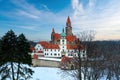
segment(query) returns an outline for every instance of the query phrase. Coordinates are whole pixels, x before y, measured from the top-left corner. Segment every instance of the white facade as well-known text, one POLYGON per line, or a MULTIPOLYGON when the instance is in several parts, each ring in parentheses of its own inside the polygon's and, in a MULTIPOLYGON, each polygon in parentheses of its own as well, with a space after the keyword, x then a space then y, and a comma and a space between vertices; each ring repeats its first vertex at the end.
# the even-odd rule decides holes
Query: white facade
POLYGON ((61 57, 61 54, 60 49, 44 49, 44 56, 47 57, 61 57))
MULTIPOLYGON (((67 44, 65 37, 62 37, 60 40, 60 45, 57 45, 60 47, 57 49, 44 49, 41 44, 38 43, 37 45, 36 43, 35 50, 34 54, 37 54, 39 56, 44 55, 44 57, 48 57, 61 58, 62 56, 63 55, 71 57, 78 57, 78 55, 79 51, 74 49, 67 49, 67 45, 66 42, 67 44), (40 51, 44 52, 42 53, 38 52, 40 51), (63 54, 64 51, 65 54, 63 54)), ((85 50, 81 50, 80 53, 81 58, 86 58, 87 57, 86 52, 85 50)))
POLYGON ((41 44, 37 43, 39 44, 36 44, 35 48, 36 52, 43 51, 44 50, 41 44))
MULTIPOLYGON (((39 56, 40 55, 41 57, 41 54, 45 56, 43 57, 48 57, 61 58, 62 56, 63 55, 71 57, 78 57, 78 55, 79 51, 75 49, 68 49, 67 46, 67 42, 66 37, 64 31, 62 34, 61 32, 60 44, 56 46, 58 47, 54 48, 56 47, 52 47, 52 46, 53 45, 49 43, 49 44, 45 46, 51 45, 51 46, 51 47, 44 48, 44 46, 42 46, 39 42, 35 47, 35 53, 39 56), (40 51, 44 52, 40 54, 40 51)), ((85 50, 81 50, 80 53, 81 58, 86 58, 87 56, 86 55, 86 51, 85 50)))
POLYGON ((62 36, 60 40, 60 45, 59 45, 61 53, 62 55, 62 52, 65 52, 66 54, 67 50, 67 43, 66 45, 67 42, 65 36, 62 36))

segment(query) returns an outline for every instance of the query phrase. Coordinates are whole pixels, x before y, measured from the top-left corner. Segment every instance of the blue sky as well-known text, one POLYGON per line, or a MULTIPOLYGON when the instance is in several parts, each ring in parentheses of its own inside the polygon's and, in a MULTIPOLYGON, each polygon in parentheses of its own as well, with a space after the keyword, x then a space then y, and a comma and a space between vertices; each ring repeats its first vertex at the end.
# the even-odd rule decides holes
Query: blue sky
POLYGON ((61 33, 63 28, 66 26, 66 20, 68 16, 70 16, 72 24, 73 29, 73 33, 76 34, 81 31, 86 30, 94 30, 96 31, 96 35, 95 39, 98 40, 120 40, 120 0, 0 0, 0 36, 2 37, 8 30, 12 29, 17 35, 21 33, 24 33, 29 40, 39 41, 40 40, 50 40, 51 31, 54 26, 55 32, 61 33))

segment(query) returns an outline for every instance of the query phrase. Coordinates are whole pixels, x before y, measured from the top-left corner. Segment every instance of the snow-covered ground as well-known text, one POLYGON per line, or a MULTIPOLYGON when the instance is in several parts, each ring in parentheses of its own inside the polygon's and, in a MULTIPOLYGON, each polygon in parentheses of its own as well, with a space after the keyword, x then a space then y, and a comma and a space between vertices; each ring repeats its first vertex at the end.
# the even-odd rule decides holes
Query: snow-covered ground
POLYGON ((63 75, 63 73, 61 72, 63 72, 60 68, 56 68, 44 67, 33 67, 34 72, 33 77, 34 78, 30 80, 75 80, 72 76, 68 75, 67 76, 63 75))
MULTIPOLYGON (((75 78, 69 74, 64 73, 67 72, 60 69, 61 68, 57 68, 43 67, 34 67, 32 68, 34 71, 33 78, 30 80, 76 80, 76 78, 75 78)), ((101 80, 106 80, 105 77, 105 76, 100 79, 101 80)), ((68 72, 72 73, 70 69, 68 72)), ((117 80, 115 79, 114 79, 112 80, 117 80)), ((74 72, 74 71, 73 70, 73 72, 74 72)), ((83 75, 82 74, 82 76, 83 76, 83 75)))

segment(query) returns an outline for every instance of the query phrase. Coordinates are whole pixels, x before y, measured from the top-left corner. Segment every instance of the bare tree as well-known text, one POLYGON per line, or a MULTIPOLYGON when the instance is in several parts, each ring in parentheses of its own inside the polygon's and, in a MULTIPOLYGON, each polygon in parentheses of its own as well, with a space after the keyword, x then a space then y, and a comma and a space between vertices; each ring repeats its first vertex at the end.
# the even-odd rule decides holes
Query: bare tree
POLYGON ((92 31, 84 31, 80 32, 77 34, 78 40, 77 39, 78 51, 78 56, 76 60, 77 60, 77 69, 72 71, 64 71, 68 74, 69 74, 74 77, 78 80, 84 80, 82 79, 86 80, 90 77, 92 76, 89 69, 90 64, 88 60, 88 58, 87 58, 83 60, 81 57, 81 53, 83 49, 84 46, 84 48, 87 52, 87 55, 93 52, 92 50, 94 50, 93 47, 96 47, 90 43, 93 41, 93 40, 95 36, 96 32, 91 30, 92 31))
POLYGON ((116 42, 114 43, 109 41, 103 42, 105 41, 93 41, 95 37, 96 33, 95 31, 82 31, 84 32, 79 32, 77 35, 77 36, 79 39, 78 44, 77 42, 78 46, 79 52, 77 60, 77 66, 78 66, 76 70, 70 71, 64 71, 66 72, 72 76, 76 78, 78 79, 76 80, 99 80, 103 77, 107 79, 105 80, 120 80, 120 54, 119 56, 120 50, 120 43, 116 43, 116 42), (87 56, 88 57, 84 60, 83 61, 80 55, 81 50, 81 46, 84 46, 86 50, 87 56))

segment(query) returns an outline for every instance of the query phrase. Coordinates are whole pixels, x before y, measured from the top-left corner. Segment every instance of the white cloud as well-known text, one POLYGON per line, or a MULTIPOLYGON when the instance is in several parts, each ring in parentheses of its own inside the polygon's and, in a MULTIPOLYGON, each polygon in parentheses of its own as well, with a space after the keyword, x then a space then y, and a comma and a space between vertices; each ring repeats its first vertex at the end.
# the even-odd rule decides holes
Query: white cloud
POLYGON ((25 15, 27 12, 28 17, 29 15, 28 14, 32 15, 37 16, 41 15, 41 11, 37 9, 34 5, 30 4, 25 0, 19 0, 21 1, 15 0, 11 0, 12 3, 16 6, 17 6, 18 9, 16 10, 20 9, 22 12, 23 10, 25 15))
POLYGON ((72 0, 72 5, 73 9, 76 9, 77 8, 79 4, 79 0, 72 0))
POLYGON ((20 10, 18 10, 18 14, 23 16, 26 17, 33 18, 34 19, 38 19, 40 17, 38 16, 33 14, 20 10))
POLYGON ((83 8, 83 6, 86 6, 84 5, 83 4, 83 3, 78 0, 76 0, 77 6, 76 7, 77 8, 73 8, 75 7, 75 1, 74 3, 75 0, 72 0, 72 6, 74 7, 72 7, 74 10, 72 18, 73 20, 72 19, 73 23, 72 21, 73 27, 74 25, 77 30, 74 32, 81 30, 91 30, 89 29, 94 30, 98 31, 97 32, 96 39, 117 39, 119 38, 120 40, 120 35, 119 37, 120 31, 118 34, 118 32, 120 29, 120 6, 119 8, 120 2, 117 0, 112 0, 105 2, 104 1, 99 4, 100 3, 96 0, 89 0, 89 3, 86 3, 87 7, 85 8, 83 8), (82 13, 78 10, 76 9, 80 7, 78 6, 80 6, 82 5, 82 9, 83 13, 82 13))
POLYGON ((28 30, 38 31, 37 28, 39 27, 35 26, 28 26, 24 25, 26 26, 23 25, 21 26, 13 25, 18 28, 22 28, 28 30))
POLYGON ((80 15, 83 15, 84 11, 82 3, 79 2, 79 0, 72 0, 72 7, 74 11, 74 15, 73 13, 74 18, 75 18, 80 15))

